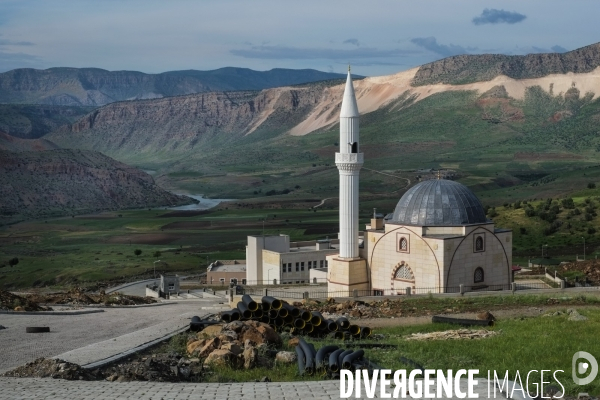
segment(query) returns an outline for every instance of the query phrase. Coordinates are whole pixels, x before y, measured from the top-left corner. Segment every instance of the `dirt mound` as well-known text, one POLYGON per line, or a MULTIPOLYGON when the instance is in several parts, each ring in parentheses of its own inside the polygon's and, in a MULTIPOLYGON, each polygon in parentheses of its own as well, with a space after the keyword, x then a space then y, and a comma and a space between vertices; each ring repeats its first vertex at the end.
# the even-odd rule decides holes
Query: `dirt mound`
POLYGON ((559 274, 567 272, 577 271, 585 274, 587 281, 591 284, 595 286, 600 285, 600 260, 593 259, 589 260, 576 262, 561 265, 558 269, 559 274))
POLYGON ((27 298, 21 297, 6 291, 0 290, 0 310, 6 310, 29 311, 50 311, 51 308, 38 306, 37 302, 31 300, 27 298))
POLYGON ((135 305, 156 303, 156 300, 152 298, 125 295, 117 293, 106 294, 103 290, 99 294, 87 293, 79 287, 65 292, 60 292, 48 294, 31 294, 26 296, 28 300, 38 303, 54 304, 85 305, 102 305, 106 306, 115 305, 135 305))
POLYGON ((71 363, 58 359, 53 359, 39 358, 39 359, 16 368, 3 374, 3 376, 10 377, 20 377, 51 378, 71 380, 96 380, 100 377, 96 375, 76 364, 71 363))

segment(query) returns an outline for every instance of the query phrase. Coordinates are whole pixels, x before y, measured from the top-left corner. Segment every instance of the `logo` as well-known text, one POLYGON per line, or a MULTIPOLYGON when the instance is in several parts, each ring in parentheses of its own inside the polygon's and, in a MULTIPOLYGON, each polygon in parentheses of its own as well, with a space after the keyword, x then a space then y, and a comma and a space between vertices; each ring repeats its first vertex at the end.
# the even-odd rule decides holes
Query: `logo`
POLYGON ((572 360, 572 376, 575 384, 581 385, 585 385, 591 383, 596 377, 598 373, 598 362, 591 354, 584 351, 579 351, 574 354, 572 360), (588 376, 584 378, 579 376, 587 373, 589 372, 588 376), (587 361, 582 361, 583 358, 587 361))

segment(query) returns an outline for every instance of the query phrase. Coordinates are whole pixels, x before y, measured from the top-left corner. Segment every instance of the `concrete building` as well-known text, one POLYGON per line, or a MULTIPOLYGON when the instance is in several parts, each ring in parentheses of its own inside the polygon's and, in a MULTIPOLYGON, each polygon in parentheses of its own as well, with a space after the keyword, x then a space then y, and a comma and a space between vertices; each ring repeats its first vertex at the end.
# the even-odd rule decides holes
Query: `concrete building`
POLYGON ((162 298, 162 294, 169 294, 178 293, 180 290, 180 281, 178 275, 164 275, 160 274, 160 283, 159 292, 162 298))
POLYGON ((512 250, 512 231, 496 228, 493 221, 487 219, 481 203, 469 189, 461 184, 450 180, 436 179, 421 182, 409 189, 400 199, 392 216, 384 219, 375 215, 365 232, 363 244, 359 247, 358 220, 358 198, 359 172, 364 161, 359 145, 358 109, 349 69, 340 114, 340 152, 335 154, 335 161, 339 171, 340 226, 339 251, 327 256, 328 264, 327 276, 328 290, 333 296, 351 295, 355 289, 373 294, 404 294, 409 286, 412 290, 419 288, 435 293, 454 291, 461 284, 468 290, 475 290, 479 288, 508 286, 511 282, 512 250))
MULTIPOLYGON (((299 242, 290 242, 288 235, 274 235, 272 236, 249 236, 246 248, 246 256, 248 277, 247 284, 251 285, 262 284, 279 284, 306 283, 313 282, 310 277, 311 271, 316 268, 327 268, 327 256, 338 252, 338 240, 309 241, 299 242)), ((320 283, 325 282, 321 279, 320 283)))
POLYGON ((207 284, 214 285, 222 284, 223 285, 228 285, 233 282, 239 284, 246 284, 247 278, 247 267, 246 260, 218 260, 208 265, 206 280, 207 284))

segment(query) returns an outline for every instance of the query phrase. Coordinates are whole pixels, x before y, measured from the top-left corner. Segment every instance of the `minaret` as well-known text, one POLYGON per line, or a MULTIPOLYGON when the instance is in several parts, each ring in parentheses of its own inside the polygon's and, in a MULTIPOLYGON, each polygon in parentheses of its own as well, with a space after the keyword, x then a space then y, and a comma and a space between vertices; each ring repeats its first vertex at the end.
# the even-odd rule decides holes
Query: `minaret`
POLYGON ((339 171, 339 236, 340 250, 339 257, 343 259, 350 259, 359 257, 358 230, 359 173, 364 161, 363 153, 359 153, 359 114, 349 66, 341 108, 340 119, 340 151, 335 154, 335 161, 339 171))

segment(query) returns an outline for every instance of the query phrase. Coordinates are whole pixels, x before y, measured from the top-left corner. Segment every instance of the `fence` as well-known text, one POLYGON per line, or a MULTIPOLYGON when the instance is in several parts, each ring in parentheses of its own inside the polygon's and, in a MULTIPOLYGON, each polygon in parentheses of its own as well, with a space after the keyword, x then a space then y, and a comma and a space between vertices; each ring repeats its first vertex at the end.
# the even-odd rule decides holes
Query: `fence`
MULTIPOLYGON (((264 288, 243 288, 244 294, 263 296, 267 295, 280 298, 297 299, 299 300, 308 298, 313 299, 339 298, 348 297, 394 296, 420 295, 435 294, 459 294, 471 292, 495 292, 510 291, 529 290, 550 289, 560 287, 558 283, 551 281, 547 282, 515 282, 511 284, 498 285, 472 286, 463 285, 452 287, 435 287, 413 288, 361 290, 345 291, 328 291, 324 289, 320 290, 300 291, 264 288)), ((591 285, 584 285, 580 283, 580 287, 590 287, 591 285)))

